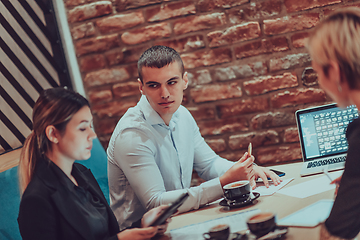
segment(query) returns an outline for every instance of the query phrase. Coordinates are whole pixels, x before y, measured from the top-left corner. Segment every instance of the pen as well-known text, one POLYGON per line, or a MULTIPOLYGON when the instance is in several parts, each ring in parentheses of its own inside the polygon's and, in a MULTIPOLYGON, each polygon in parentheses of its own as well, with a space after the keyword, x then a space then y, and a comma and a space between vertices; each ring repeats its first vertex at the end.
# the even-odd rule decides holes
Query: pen
POLYGON ((332 183, 332 181, 333 181, 328 172, 326 168, 324 168, 323 171, 332 183))
POLYGON ((252 143, 250 142, 248 146, 248 153, 251 157, 252 153, 252 143))

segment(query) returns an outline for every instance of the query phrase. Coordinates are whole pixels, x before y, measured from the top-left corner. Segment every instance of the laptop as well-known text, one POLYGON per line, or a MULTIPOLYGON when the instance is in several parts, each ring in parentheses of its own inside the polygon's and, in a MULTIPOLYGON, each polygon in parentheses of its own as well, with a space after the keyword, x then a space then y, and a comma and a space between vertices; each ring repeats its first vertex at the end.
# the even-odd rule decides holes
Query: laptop
POLYGON ((303 176, 323 172, 325 168, 329 171, 334 170, 343 169, 345 165, 345 161, 348 147, 347 140, 345 135, 348 124, 359 116, 358 110, 355 105, 350 106, 346 108, 340 108, 335 104, 328 104, 299 110, 295 112, 303 160, 304 163, 301 170, 300 175, 303 176))

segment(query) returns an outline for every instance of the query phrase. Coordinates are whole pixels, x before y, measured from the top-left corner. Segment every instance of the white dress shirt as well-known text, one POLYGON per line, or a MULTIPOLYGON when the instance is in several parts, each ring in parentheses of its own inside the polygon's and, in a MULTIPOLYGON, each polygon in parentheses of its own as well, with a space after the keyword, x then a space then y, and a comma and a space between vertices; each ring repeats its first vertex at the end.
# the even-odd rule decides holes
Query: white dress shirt
POLYGON ((200 133, 197 124, 188 110, 182 106, 174 113, 168 127, 150 105, 145 96, 142 96, 136 107, 129 109, 118 123, 111 137, 107 151, 108 159, 108 170, 110 198, 111 206, 122 230, 141 218, 146 211, 157 206, 171 203, 183 193, 188 192, 190 196, 180 208, 180 212, 196 209, 203 205, 218 199, 224 194, 219 179, 234 163, 218 156, 206 143, 200 133), (196 187, 190 187, 193 169, 197 171, 200 177, 207 181, 196 187))

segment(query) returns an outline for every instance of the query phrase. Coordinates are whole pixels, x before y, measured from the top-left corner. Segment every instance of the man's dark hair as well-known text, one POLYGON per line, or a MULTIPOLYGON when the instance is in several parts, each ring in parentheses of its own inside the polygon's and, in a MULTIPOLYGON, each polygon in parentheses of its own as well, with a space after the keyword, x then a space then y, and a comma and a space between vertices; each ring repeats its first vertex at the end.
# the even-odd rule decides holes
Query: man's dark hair
POLYGON ((182 75, 184 74, 184 67, 183 62, 178 52, 172 48, 165 46, 158 45, 150 48, 145 51, 141 56, 138 61, 138 72, 141 82, 143 82, 143 78, 141 72, 142 68, 145 67, 157 68, 161 68, 172 63, 176 61, 179 65, 181 69, 182 75))

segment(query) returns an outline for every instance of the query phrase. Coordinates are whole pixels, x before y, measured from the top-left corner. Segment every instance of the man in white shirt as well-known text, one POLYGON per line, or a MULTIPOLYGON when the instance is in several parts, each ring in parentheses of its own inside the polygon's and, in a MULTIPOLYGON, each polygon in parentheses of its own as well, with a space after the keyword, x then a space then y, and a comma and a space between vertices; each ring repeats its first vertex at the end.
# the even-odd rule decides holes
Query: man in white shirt
POLYGON ((200 134, 198 126, 188 110, 181 105, 183 97, 183 90, 187 88, 188 80, 180 55, 173 49, 165 46, 154 46, 145 51, 138 61, 139 87, 142 97, 136 106, 128 110, 118 123, 111 137, 107 151, 108 157, 108 170, 111 205, 122 230, 141 218, 146 211, 160 205, 171 203, 183 193, 188 192, 190 196, 180 208, 180 212, 196 209, 223 196, 222 187, 229 183, 240 180, 250 179, 253 189, 256 185, 255 178, 261 177, 266 185, 268 185, 267 177, 271 178, 276 186, 281 181, 277 175, 268 169, 254 165, 254 157, 246 153, 235 163, 219 157, 206 143, 200 134), (197 171, 198 175, 206 181, 198 186, 190 187, 193 168, 197 171))

